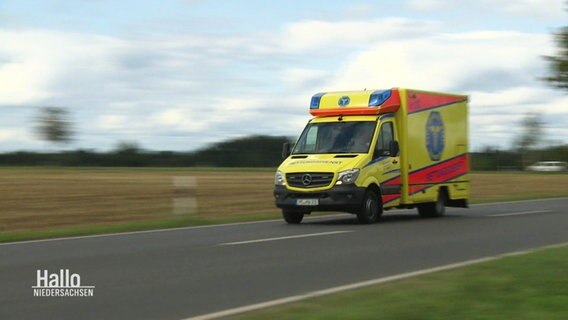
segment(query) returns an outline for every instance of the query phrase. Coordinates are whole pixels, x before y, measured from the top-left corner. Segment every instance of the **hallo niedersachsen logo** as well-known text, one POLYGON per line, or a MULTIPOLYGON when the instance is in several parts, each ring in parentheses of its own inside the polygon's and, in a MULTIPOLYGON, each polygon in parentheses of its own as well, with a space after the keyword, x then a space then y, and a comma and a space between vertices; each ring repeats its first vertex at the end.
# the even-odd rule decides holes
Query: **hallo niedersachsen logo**
POLYGON ((86 286, 81 283, 81 276, 77 273, 71 273, 69 269, 60 269, 59 272, 49 273, 48 269, 44 270, 37 269, 37 282, 35 286, 32 286, 34 297, 94 297, 94 290, 95 286, 86 286))

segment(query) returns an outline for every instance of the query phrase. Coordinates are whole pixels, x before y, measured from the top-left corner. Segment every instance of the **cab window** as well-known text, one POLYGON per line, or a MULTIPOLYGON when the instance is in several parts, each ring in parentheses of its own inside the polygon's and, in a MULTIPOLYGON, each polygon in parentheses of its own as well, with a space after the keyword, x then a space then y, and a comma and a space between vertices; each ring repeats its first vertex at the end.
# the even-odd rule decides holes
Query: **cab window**
POLYGON ((390 141, 394 141, 394 137, 393 126, 392 122, 387 122, 382 124, 375 149, 374 155, 375 157, 386 156, 390 155, 389 151, 390 141))
POLYGON ((316 149, 317 140, 319 127, 315 126, 314 127, 310 127, 308 132, 307 133, 306 137, 304 150, 307 152, 314 152, 316 149))

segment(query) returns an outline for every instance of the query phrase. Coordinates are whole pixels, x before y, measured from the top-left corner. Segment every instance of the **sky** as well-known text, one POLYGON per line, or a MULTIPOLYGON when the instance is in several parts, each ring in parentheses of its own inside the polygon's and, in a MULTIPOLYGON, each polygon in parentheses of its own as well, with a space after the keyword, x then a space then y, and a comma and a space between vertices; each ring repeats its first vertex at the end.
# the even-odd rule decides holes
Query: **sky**
POLYGON ((143 149, 183 151, 195 150, 216 142, 255 134, 297 136, 310 118, 308 110, 311 96, 318 92, 401 87, 466 94, 470 97, 470 151, 477 151, 487 147, 510 148, 521 131, 521 120, 529 112, 537 113, 545 123, 544 145, 568 143, 568 95, 539 80, 549 72, 544 56, 557 53, 552 34, 568 22, 568 4, 563 0, 483 0, 313 1, 129 0, 94 0, 56 1, 0 0, 0 152, 27 150, 47 151, 55 148, 34 134, 34 122, 43 107, 53 106, 67 108, 74 129, 73 140, 65 149, 112 150, 121 142, 137 142, 143 149))

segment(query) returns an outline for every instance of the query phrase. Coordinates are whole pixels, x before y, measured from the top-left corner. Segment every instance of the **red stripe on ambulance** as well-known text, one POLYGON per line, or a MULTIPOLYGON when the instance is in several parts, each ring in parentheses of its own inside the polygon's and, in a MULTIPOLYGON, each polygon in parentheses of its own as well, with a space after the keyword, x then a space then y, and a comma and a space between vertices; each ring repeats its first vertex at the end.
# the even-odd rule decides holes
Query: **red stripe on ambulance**
POLYGON ((468 172, 468 158, 466 154, 463 154, 431 166, 426 167, 410 173, 409 178, 409 184, 416 185, 446 182, 465 174, 468 172))
POLYGON ((423 93, 419 92, 409 91, 408 94, 408 114, 412 113, 426 110, 456 103, 464 101, 464 96, 437 95, 429 93, 423 93))

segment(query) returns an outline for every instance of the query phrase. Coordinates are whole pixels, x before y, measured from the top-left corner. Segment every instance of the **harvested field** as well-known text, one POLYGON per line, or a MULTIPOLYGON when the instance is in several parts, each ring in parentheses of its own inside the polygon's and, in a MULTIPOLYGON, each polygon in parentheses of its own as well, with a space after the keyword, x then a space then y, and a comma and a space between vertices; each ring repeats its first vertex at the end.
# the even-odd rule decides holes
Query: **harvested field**
MULTIPOLYGON (((197 200, 199 217, 205 219, 221 219, 225 217, 279 217, 279 213, 273 204, 272 192, 273 186, 273 170, 177 169, 110 169, 88 168, 83 169, 67 168, 0 168, 0 231, 39 230, 79 226, 105 225, 141 221, 155 221, 186 218, 172 214, 172 202, 174 197, 192 192, 173 187, 173 177, 196 177, 198 187, 193 191, 197 200)), ((482 202, 556 196, 568 196, 568 174, 474 173, 472 177, 472 202, 482 202)))

